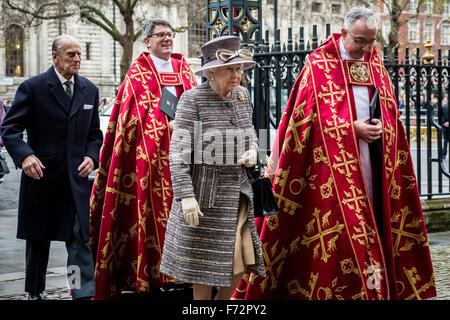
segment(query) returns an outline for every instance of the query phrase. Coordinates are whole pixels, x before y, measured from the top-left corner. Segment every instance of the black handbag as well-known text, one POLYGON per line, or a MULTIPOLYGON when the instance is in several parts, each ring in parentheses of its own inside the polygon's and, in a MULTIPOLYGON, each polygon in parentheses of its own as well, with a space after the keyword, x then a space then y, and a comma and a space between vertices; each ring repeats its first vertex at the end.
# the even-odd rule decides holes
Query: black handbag
POLYGON ((10 172, 6 159, 5 155, 0 152, 0 176, 2 176, 6 174, 10 173, 10 172))
POLYGON ((272 215, 278 213, 279 209, 272 191, 272 184, 269 178, 267 177, 260 176, 260 165, 258 164, 257 166, 246 168, 246 172, 252 186, 254 197, 254 217, 260 217, 272 215))

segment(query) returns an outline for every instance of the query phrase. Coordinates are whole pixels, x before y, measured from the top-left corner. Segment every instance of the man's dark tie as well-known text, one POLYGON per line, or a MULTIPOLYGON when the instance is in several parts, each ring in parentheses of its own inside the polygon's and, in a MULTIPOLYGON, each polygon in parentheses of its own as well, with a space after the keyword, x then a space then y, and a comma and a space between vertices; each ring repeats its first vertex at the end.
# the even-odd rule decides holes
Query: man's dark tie
POLYGON ((71 99, 73 94, 71 88, 71 82, 72 81, 68 80, 63 84, 67 87, 66 88, 65 92, 69 98, 70 99, 71 99))

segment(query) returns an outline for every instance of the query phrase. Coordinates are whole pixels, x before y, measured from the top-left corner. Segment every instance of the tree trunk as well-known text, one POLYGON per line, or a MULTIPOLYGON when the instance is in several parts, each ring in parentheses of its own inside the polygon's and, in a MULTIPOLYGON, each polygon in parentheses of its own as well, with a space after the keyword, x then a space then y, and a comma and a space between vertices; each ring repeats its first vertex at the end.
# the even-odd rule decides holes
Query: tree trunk
POLYGON ((124 15, 124 19, 125 25, 126 30, 124 35, 120 44, 122 46, 123 50, 122 58, 120 64, 120 79, 121 83, 122 83, 128 70, 131 65, 132 61, 134 40, 134 24, 132 16, 124 15))

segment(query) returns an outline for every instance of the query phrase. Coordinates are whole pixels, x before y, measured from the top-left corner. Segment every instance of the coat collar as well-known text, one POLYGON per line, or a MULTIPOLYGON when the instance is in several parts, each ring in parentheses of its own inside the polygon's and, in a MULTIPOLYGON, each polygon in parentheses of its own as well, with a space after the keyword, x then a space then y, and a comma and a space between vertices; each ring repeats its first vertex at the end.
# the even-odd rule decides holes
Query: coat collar
POLYGON ((71 102, 65 93, 60 81, 55 71, 54 66, 51 66, 47 72, 47 80, 49 84, 50 88, 49 89, 52 95, 53 95, 64 112, 72 117, 79 109, 81 105, 82 100, 85 94, 85 85, 78 75, 74 75, 74 94, 71 102))

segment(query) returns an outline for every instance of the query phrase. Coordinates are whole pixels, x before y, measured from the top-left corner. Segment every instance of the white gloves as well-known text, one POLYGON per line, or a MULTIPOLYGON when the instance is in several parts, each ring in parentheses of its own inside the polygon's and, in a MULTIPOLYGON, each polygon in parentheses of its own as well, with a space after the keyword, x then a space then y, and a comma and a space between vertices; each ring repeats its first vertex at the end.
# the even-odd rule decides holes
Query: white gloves
POLYGON ((185 219, 187 224, 192 227, 196 227, 198 224, 198 215, 203 216, 203 214, 200 210, 200 208, 197 201, 194 197, 190 197, 188 198, 184 198, 180 201, 182 201, 182 208, 184 216, 185 219))
POLYGON ((245 152, 237 162, 237 164, 244 164, 246 168, 247 167, 251 167, 257 164, 257 154, 256 150, 252 149, 249 149, 249 150, 245 152))

